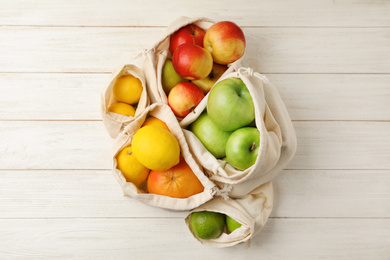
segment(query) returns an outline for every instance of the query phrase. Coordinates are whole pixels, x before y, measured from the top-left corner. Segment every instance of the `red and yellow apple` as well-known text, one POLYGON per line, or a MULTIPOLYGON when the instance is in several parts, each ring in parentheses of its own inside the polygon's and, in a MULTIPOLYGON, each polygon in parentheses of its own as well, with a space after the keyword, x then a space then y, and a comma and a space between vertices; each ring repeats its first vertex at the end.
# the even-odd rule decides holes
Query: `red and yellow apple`
POLYGON ((172 55, 176 49, 182 44, 187 43, 195 44, 199 46, 203 47, 203 40, 205 33, 201 28, 193 24, 191 24, 184 27, 183 27, 174 33, 172 35, 170 39, 170 48, 172 55))
POLYGON ((234 23, 229 21, 224 21, 213 24, 206 32, 204 38, 203 46, 210 52, 213 58, 214 62, 221 64, 228 64, 233 62, 237 60, 242 57, 245 51, 246 43, 244 34, 240 27, 234 23))
POLYGON ((223 65, 215 63, 214 62, 212 70, 209 75, 205 78, 203 79, 195 80, 191 81, 203 90, 205 94, 207 94, 218 80, 228 68, 226 65, 223 65))
POLYGON ((200 79, 205 78, 209 75, 213 67, 213 59, 209 51, 197 45, 193 44, 186 43, 179 46, 174 53, 172 59, 172 63, 175 70, 182 78, 190 80, 196 80, 200 79))
POLYGON ((204 97, 204 93, 199 87, 194 84, 190 82, 182 82, 176 85, 169 93, 168 98, 168 104, 171 108, 175 115, 179 117, 184 117, 190 113, 202 100, 204 97))

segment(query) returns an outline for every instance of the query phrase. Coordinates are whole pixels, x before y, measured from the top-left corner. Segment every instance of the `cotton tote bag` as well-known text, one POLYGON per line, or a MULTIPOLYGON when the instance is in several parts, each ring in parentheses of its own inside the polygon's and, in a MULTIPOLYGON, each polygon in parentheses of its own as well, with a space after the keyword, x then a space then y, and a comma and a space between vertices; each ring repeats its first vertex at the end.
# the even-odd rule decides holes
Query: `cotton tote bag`
POLYGON ((154 103, 146 108, 138 117, 125 127, 124 131, 121 132, 115 140, 113 149, 112 164, 113 173, 118 182, 123 190, 124 194, 131 197, 139 200, 149 205, 162 208, 174 210, 188 210, 193 209, 201 205, 220 194, 219 188, 212 182, 208 178, 205 174, 203 169, 193 156, 190 151, 181 128, 176 118, 168 105, 161 103, 154 103), (146 189, 140 189, 131 182, 127 182, 121 171, 117 167, 116 155, 125 147, 130 145, 133 136, 146 120, 147 116, 153 116, 165 122, 172 134, 175 136, 179 143, 182 156, 204 187, 204 191, 188 198, 177 198, 147 193, 146 189))
MULTIPOLYGON (((151 103, 160 102, 167 104, 167 96, 163 88, 161 78, 162 80, 162 69, 166 60, 171 55, 169 49, 171 35, 183 27, 190 24, 195 24, 205 31, 215 23, 207 18, 191 18, 183 16, 173 21, 166 29, 158 41, 149 49, 144 51, 145 59, 143 65, 143 69, 145 74, 147 87, 150 94, 151 103)), ((240 66, 241 60, 240 59, 228 65, 228 68, 224 75, 234 70, 240 66)))
POLYGON ((273 187, 271 181, 258 187, 242 197, 233 199, 233 198, 224 199, 221 197, 216 197, 190 212, 185 218, 185 222, 189 230, 198 241, 207 246, 216 247, 230 247, 240 243, 249 242, 248 247, 253 237, 255 237, 260 232, 266 223, 273 207, 273 187), (190 222, 192 212, 207 211, 218 212, 229 216, 242 225, 231 233, 225 227, 225 230, 218 238, 207 240, 202 239, 196 236, 192 229, 190 222))
POLYGON ((267 78, 249 68, 240 68, 236 71, 222 76, 218 82, 230 78, 240 78, 244 82, 252 97, 255 108, 255 122, 260 134, 260 149, 255 164, 243 171, 236 169, 224 160, 217 159, 209 152, 195 135, 188 129, 191 123, 194 122, 207 107, 208 94, 195 109, 193 113, 190 114, 180 122, 187 141, 192 152, 197 159, 208 172, 212 181, 230 186, 231 189, 238 184, 254 179, 260 179, 252 189, 273 179, 281 169, 292 157, 296 149, 296 139, 294 129, 284 104, 273 85, 271 85, 267 78))
POLYGON ((114 138, 124 129, 124 127, 134 120, 134 119, 144 111, 149 104, 149 99, 144 74, 141 69, 131 63, 126 65, 122 65, 116 68, 112 73, 110 77, 109 83, 103 88, 101 96, 101 110, 104 126, 105 124, 106 129, 111 137, 114 138), (136 108, 134 117, 119 114, 108 111, 108 108, 113 104, 118 102, 115 99, 112 94, 112 90, 115 83, 118 78, 127 75, 131 75, 137 78, 141 81, 143 88, 139 102, 136 104, 136 108))

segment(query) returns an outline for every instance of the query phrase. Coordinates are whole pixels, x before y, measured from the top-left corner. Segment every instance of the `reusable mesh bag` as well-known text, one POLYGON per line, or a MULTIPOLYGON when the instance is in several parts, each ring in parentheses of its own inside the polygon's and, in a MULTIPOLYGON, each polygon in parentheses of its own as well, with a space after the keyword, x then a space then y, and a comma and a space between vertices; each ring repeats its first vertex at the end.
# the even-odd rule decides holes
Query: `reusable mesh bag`
POLYGON ((221 197, 216 197, 190 212, 185 218, 185 222, 190 231, 198 241, 205 245, 215 247, 229 247, 247 241, 249 247, 252 238, 258 234, 265 225, 272 210, 273 204, 273 186, 271 182, 268 182, 251 191, 247 194, 238 198, 232 198, 224 199, 221 197), (207 211, 218 212, 229 216, 241 224, 242 225, 231 233, 226 229, 218 238, 206 240, 197 237, 193 231, 190 223, 191 213, 200 211, 207 211))
MULTIPOLYGON (((209 152, 195 135, 189 130, 185 129, 183 131, 192 152, 197 159, 208 172, 211 180, 219 183, 236 186, 238 184, 254 178, 260 179, 252 189, 262 184, 272 180, 291 159, 295 153, 296 147, 296 138, 293 126, 284 104, 279 95, 276 89, 265 76, 255 72, 249 68, 240 68, 236 71, 222 76, 217 83, 228 78, 240 78, 244 82, 252 97, 255 108, 255 118, 256 126, 260 133, 260 146, 258 155, 255 164, 243 171, 236 169, 224 160, 217 159, 209 152)), ((195 121, 206 108, 209 94, 207 95, 195 109, 193 114, 191 113, 179 123, 184 128, 185 128, 195 121)))
POLYGON ((141 69, 136 66, 131 64, 128 64, 117 67, 112 73, 110 77, 109 84, 106 86, 104 88, 101 95, 101 111, 104 124, 110 136, 114 138, 123 130, 126 125, 135 120, 135 118, 143 112, 149 104, 149 99, 144 74, 141 69), (112 94, 112 89, 116 81, 116 79, 125 75, 132 75, 140 80, 142 84, 143 88, 139 102, 137 104, 134 117, 131 117, 115 113, 108 111, 108 109, 112 104, 117 102, 112 94))
MULTIPOLYGON (((145 74, 147 87, 150 94, 150 98, 152 103, 157 102, 161 102, 167 104, 167 97, 165 92, 162 86, 161 79, 161 74, 163 66, 169 54, 170 36, 175 32, 181 28, 185 26, 190 24, 194 24, 206 31, 214 22, 206 18, 191 18, 183 16, 173 21, 166 29, 158 41, 154 44, 152 48, 145 50, 143 54, 146 56, 145 60, 143 64, 143 69, 145 74)), ((241 59, 240 59, 228 65, 228 70, 223 74, 226 74, 234 70, 240 66, 241 59)))
POLYGON ((154 103, 146 108, 137 118, 128 125, 125 128, 115 140, 113 151, 112 161, 113 173, 126 195, 139 200, 147 204, 152 206, 174 210, 189 210, 195 208, 208 201, 215 196, 220 195, 220 190, 214 183, 210 181, 204 173, 202 168, 192 155, 189 149, 181 128, 176 118, 168 105, 161 103, 154 103), (145 121, 148 115, 153 116, 165 122, 171 132, 176 138, 178 140, 183 158, 203 185, 204 187, 204 191, 188 198, 177 198, 147 193, 146 191, 139 188, 130 182, 126 182, 125 178, 121 172, 117 167, 116 155, 125 147, 131 144, 132 137, 145 121))

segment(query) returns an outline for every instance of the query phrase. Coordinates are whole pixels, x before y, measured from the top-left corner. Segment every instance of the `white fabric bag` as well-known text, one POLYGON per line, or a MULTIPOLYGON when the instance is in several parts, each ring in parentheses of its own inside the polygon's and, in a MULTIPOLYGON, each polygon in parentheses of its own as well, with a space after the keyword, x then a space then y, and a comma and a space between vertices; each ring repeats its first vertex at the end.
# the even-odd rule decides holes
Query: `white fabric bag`
MULTIPOLYGON (((166 29, 159 40, 154 44, 152 48, 145 50, 143 54, 147 56, 143 64, 143 69, 145 74, 148 90, 150 97, 152 103, 159 102, 167 104, 167 97, 163 89, 161 81, 161 74, 163 66, 169 54, 170 36, 175 32, 181 28, 185 26, 190 24, 194 24, 198 26, 202 29, 206 31, 214 22, 206 18, 191 18, 183 16, 173 21, 166 29)), ((226 74, 234 70, 239 67, 241 63, 241 59, 240 59, 228 65, 228 70, 223 74, 226 74)))
POLYGON ((273 186, 271 182, 269 182, 262 185, 245 195, 234 199, 230 198, 226 200, 220 197, 216 197, 190 212, 185 218, 185 222, 190 231, 198 241, 205 245, 215 247, 229 247, 247 241, 249 246, 252 238, 259 233, 266 223, 273 207, 273 186), (190 222, 191 214, 200 211, 207 211, 218 212, 230 216, 242 225, 231 233, 225 228, 225 232, 215 239, 205 240, 200 238, 195 235, 191 228, 190 222))
POLYGON ((109 84, 106 86, 104 88, 101 95, 101 111, 104 124, 109 134, 114 139, 124 128, 127 125, 131 122, 139 115, 144 111, 149 104, 149 100, 144 73, 136 65, 128 64, 117 67, 112 73, 110 77, 109 84), (120 77, 127 75, 132 75, 140 80, 142 84, 143 88, 140 99, 137 105, 134 117, 131 117, 107 111, 112 104, 117 102, 112 94, 112 89, 115 83, 116 79, 120 77))
POLYGON ((154 103, 146 108, 137 118, 125 127, 125 128, 115 140, 112 161, 113 173, 125 194, 133 198, 135 198, 147 204, 152 206, 174 210, 189 210, 197 207, 208 201, 214 197, 220 194, 218 187, 206 177, 202 168, 191 154, 181 128, 175 116, 167 104, 160 103, 154 103), (141 127, 148 115, 156 117, 166 123, 171 132, 177 139, 179 143, 182 155, 184 159, 204 186, 204 190, 203 192, 184 199, 146 193, 145 191, 138 188, 131 182, 127 182, 120 170, 117 169, 116 155, 125 147, 131 144, 132 137, 140 127, 141 127))
MULTIPOLYGON (((251 68, 240 68, 236 71, 222 76, 217 83, 230 77, 241 78, 246 85, 252 97, 255 108, 255 118, 256 126, 260 132, 260 147, 258 156, 254 165, 243 171, 237 170, 225 161, 214 157, 191 131, 184 129, 183 131, 188 142, 192 152, 197 159, 208 172, 211 180, 222 184, 233 185, 232 190, 238 184, 256 178, 260 180, 255 183, 252 189, 262 184, 272 180, 282 169, 280 166, 284 166, 290 161, 296 150, 296 138, 294 129, 286 108, 275 87, 270 83, 266 77, 258 73, 253 72, 251 68)), ((206 108, 209 94, 206 96, 193 112, 181 121, 180 125, 185 128, 195 121, 206 108)), ((246 189, 245 194, 251 189, 246 189)), ((230 193, 228 195, 235 195, 230 193)))

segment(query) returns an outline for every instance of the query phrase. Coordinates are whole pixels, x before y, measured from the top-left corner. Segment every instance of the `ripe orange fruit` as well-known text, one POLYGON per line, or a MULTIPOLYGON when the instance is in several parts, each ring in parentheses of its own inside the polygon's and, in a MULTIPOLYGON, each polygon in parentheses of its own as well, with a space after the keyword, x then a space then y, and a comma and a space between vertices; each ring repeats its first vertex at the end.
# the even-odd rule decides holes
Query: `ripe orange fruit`
POLYGON ((115 103, 108 107, 108 111, 127 116, 132 116, 132 118, 135 114, 135 110, 131 105, 124 103, 115 103))
POLYGON ((142 126, 142 127, 148 125, 154 125, 159 126, 166 129, 166 130, 170 131, 167 125, 166 124, 166 123, 159 119, 155 117, 151 116, 147 118, 144 122, 142 126))
POLYGON ((177 198, 187 198, 193 195, 203 192, 204 187, 181 155, 180 158, 180 162, 175 166, 165 171, 158 171, 152 170, 149 175, 147 182, 147 188, 149 193, 157 194, 177 198))
POLYGON ((133 104, 137 103, 140 99, 140 98, 143 88, 141 81, 138 78, 131 75, 125 75, 116 79, 115 83, 112 90, 112 94, 113 94, 115 99, 119 102, 123 102, 129 104, 133 104))

